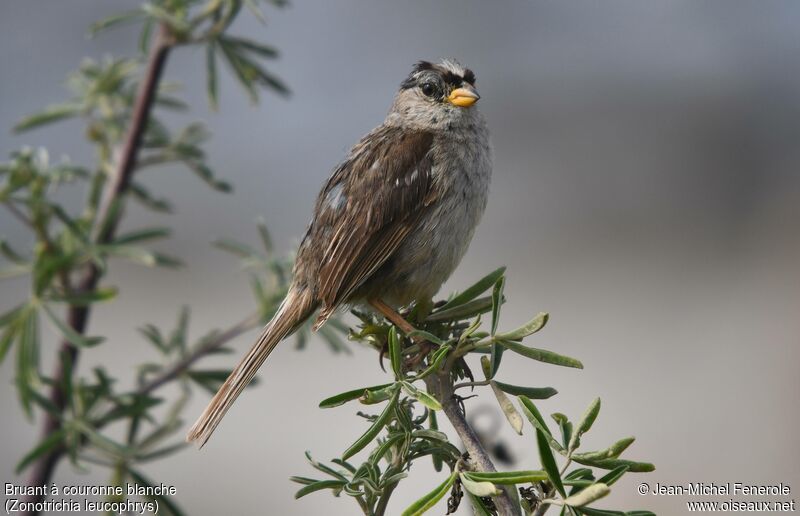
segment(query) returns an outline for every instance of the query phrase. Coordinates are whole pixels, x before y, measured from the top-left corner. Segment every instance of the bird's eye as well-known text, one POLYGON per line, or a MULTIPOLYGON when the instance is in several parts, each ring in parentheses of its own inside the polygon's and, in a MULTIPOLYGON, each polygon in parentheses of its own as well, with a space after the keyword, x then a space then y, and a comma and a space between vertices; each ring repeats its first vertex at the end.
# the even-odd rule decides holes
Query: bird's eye
POLYGON ((420 88, 423 94, 429 97, 433 97, 436 93, 437 90, 436 85, 430 82, 426 82, 421 85, 420 88))

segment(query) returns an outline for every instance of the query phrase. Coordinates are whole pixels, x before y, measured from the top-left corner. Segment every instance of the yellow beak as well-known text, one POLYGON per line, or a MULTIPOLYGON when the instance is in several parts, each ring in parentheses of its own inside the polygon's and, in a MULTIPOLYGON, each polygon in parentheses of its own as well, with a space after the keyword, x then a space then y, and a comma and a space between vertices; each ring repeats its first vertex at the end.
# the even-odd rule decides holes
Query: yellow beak
POLYGON ((480 97, 473 87, 469 86, 465 86, 453 90, 447 98, 448 102, 456 106, 463 107, 470 107, 478 101, 480 97))

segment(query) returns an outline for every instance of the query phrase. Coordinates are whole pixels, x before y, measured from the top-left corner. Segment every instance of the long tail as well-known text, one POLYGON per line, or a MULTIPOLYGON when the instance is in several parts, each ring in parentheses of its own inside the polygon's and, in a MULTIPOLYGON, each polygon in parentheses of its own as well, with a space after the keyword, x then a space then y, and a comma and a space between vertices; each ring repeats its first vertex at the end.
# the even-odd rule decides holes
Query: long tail
POLYGON ((191 428, 186 438, 188 442, 195 442, 200 449, 207 441, 229 409, 279 342, 307 319, 317 306, 308 292, 290 289, 279 310, 265 327, 257 341, 236 367, 209 403, 205 410, 191 428))

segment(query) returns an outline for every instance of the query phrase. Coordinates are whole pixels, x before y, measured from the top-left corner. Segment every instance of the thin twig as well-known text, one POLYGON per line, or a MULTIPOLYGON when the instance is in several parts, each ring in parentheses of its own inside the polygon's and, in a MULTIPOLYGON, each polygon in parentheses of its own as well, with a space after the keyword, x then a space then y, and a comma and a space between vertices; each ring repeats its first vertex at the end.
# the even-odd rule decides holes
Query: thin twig
POLYGON ((260 321, 260 317, 258 313, 254 313, 228 329, 213 336, 204 342, 196 349, 191 353, 183 358, 137 389, 137 394, 147 394, 182 375, 186 371, 199 359, 217 350, 229 341, 242 334, 258 326, 260 321))
POLYGON ((457 390, 461 388, 472 387, 482 386, 486 386, 490 385, 491 380, 486 380, 482 381, 475 381, 458 383, 453 386, 453 391, 457 390))
MULTIPOLYGON (((157 88, 170 50, 173 43, 166 26, 162 25, 157 35, 148 60, 146 73, 139 87, 133 109, 131 122, 115 172, 109 179, 105 187, 104 199, 95 224, 95 242, 106 243, 112 241, 119 221, 119 210, 112 210, 117 200, 127 191, 134 170, 138 152, 146 126, 156 95, 157 88)), ((45 413, 42 431, 42 440, 60 429, 59 414, 67 407, 67 401, 63 387, 70 379, 65 365, 69 364, 72 371, 80 354, 78 348, 65 339, 61 346, 49 398, 57 410, 55 414, 45 413)), ((63 454, 63 449, 58 449, 44 455, 34 463, 28 481, 28 485, 40 486, 49 482, 56 465, 63 454)), ((77 334, 84 334, 90 313, 89 307, 72 305, 68 308, 67 323, 77 334)), ((101 274, 96 265, 90 264, 86 269, 77 289, 76 293, 89 293, 95 290, 101 274)), ((31 495, 24 500, 33 506, 44 499, 44 495, 31 495)), ((36 514, 33 510, 23 514, 36 514)))

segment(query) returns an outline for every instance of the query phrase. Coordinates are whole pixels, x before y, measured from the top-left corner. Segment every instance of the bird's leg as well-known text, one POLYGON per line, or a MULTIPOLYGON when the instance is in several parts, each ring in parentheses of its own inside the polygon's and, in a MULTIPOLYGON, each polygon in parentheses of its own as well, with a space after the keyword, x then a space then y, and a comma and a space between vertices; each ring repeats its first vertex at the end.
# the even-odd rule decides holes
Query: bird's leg
MULTIPOLYGON (((368 302, 373 307, 391 322, 406 334, 410 334, 416 330, 410 323, 391 307, 376 297, 368 302)), ((419 346, 420 350, 418 354, 411 358, 410 365, 414 366, 418 364, 423 358, 429 354, 432 348, 431 344, 426 340, 416 336, 411 336, 412 340, 419 346)))

